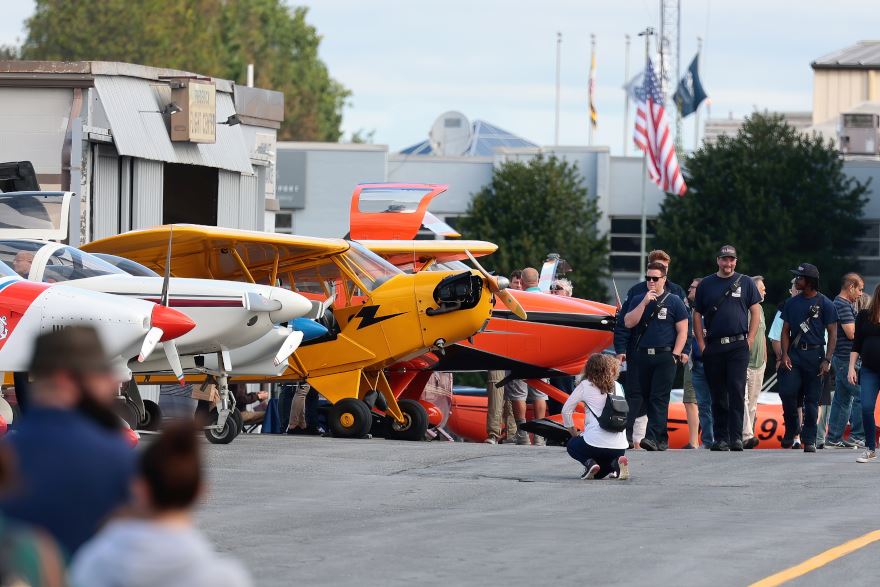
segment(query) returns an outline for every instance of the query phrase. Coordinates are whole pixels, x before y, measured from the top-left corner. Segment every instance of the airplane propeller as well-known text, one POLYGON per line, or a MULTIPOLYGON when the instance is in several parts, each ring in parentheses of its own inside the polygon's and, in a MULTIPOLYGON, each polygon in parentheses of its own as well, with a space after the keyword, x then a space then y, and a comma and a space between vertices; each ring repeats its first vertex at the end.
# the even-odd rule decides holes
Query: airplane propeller
POLYGON ((499 283, 499 278, 491 275, 477 260, 468 250, 464 250, 470 260, 487 281, 491 292, 499 297, 504 305, 515 315, 523 320, 527 320, 527 314, 518 301, 506 290, 506 286, 502 287, 499 283))
MULTIPOLYGON (((163 349, 173 372, 181 385, 185 385, 185 379, 177 347, 173 339, 163 341, 163 349)), ((153 351, 165 334, 164 329, 153 326, 147 334, 142 345, 138 358, 138 362, 144 362, 153 351)), ((160 299, 160 306, 169 308, 169 293, 173 227, 170 229, 163 284, 160 299)))
POLYGON ((295 330, 289 334, 276 354, 273 360, 275 366, 278 366, 287 361, 288 359, 298 347, 302 341, 305 333, 295 330))

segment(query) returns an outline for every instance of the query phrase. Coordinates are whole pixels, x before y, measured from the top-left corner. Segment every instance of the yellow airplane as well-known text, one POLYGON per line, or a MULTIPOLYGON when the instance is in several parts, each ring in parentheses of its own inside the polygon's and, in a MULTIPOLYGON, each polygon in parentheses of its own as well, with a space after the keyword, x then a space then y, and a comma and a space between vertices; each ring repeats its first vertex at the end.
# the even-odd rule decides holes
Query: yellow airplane
MULTIPOLYGON (((385 406, 385 413, 391 421, 391 436, 419 441, 428 427, 428 414, 418 400, 396 400, 383 370, 391 365, 420 356, 429 351, 439 351, 482 330, 488 322, 496 293, 504 297, 505 281, 471 269, 407 274, 356 242, 236 230, 194 225, 173 225, 171 275, 178 277, 193 277, 243 281, 284 286, 315 301, 319 321, 330 330, 328 336, 303 344, 290 358, 287 372, 273 381, 306 381, 334 405, 330 415, 330 427, 337 436, 361 437, 371 430, 373 408, 385 406)), ((82 247, 89 252, 114 254, 136 261, 156 271, 164 271, 171 227, 164 226, 128 233, 96 241, 82 247)), ((525 317, 523 310, 514 300, 510 311, 525 317)), ((495 246, 479 242, 480 248, 495 246)))

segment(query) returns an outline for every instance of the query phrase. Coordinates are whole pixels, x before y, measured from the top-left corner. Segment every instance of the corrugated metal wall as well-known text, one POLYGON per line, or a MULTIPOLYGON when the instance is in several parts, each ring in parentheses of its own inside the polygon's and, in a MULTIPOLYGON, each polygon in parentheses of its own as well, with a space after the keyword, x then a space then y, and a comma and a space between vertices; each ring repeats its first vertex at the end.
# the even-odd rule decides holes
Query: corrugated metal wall
POLYGON ((132 229, 147 228, 162 224, 163 192, 163 162, 140 159, 133 159, 132 204, 132 229))
POLYGON ((218 207, 217 222, 219 227, 235 228, 239 228, 241 175, 237 173, 221 170, 218 171, 218 207))
POLYGON ((98 239, 119 234, 120 179, 119 160, 116 151, 111 145, 104 145, 96 144, 93 148, 94 175, 91 186, 92 192, 92 239, 98 239))
POLYGON ((256 175, 240 175, 240 195, 239 200, 240 218, 238 228, 251 230, 255 230, 259 229, 258 201, 258 179, 256 175))

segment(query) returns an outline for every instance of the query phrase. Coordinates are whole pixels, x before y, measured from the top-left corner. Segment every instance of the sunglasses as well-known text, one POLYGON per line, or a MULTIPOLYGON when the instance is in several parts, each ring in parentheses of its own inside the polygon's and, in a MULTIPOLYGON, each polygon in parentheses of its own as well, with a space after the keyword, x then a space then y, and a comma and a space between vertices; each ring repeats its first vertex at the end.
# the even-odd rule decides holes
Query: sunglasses
POLYGON ((659 276, 650 276, 646 275, 645 277, 646 281, 656 282, 663 278, 659 276))

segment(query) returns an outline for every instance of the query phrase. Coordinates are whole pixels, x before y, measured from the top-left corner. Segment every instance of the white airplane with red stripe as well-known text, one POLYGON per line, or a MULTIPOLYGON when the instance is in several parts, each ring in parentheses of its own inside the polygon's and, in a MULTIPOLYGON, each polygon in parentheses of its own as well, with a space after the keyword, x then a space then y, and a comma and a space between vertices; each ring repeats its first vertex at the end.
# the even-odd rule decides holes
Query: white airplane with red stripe
MULTIPOLYGON (((139 357, 129 365, 135 373, 174 373, 182 380, 183 372, 223 371, 225 375, 279 375, 286 367, 288 357, 298 348, 303 336, 301 332, 277 324, 289 322, 312 311, 313 304, 304 297, 288 290, 259 284, 171 277, 168 281, 168 306, 188 316, 195 324, 194 328, 173 342, 177 352, 168 352, 160 342, 139 357)), ((12 264, 13 268, 31 281, 50 284, 63 283, 67 286, 111 294, 129 299, 160 303, 163 291, 164 279, 148 269, 133 263, 115 265, 94 255, 60 243, 21 239, 0 240, 0 259, 12 264)))
POLYGON ((24 372, 29 368, 35 340, 39 335, 73 325, 88 325, 96 329, 108 355, 118 362, 121 374, 129 359, 139 353, 148 340, 169 341, 184 335, 195 327, 195 323, 179 311, 139 299, 132 299, 66 286, 53 286, 24 280, 4 264, 0 262, 0 372, 24 372))

